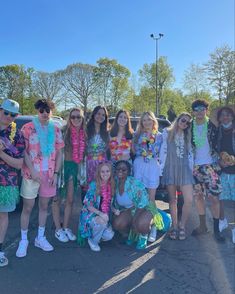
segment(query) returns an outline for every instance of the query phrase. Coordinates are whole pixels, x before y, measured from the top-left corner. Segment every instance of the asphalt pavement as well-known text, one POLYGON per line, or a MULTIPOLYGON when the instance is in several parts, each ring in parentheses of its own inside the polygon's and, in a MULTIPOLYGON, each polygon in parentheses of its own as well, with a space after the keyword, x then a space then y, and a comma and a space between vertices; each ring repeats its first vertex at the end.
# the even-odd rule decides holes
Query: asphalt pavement
MULTIPOLYGON (((29 234, 30 242, 26 258, 17 258, 15 254, 20 237, 19 222, 20 212, 18 211, 10 214, 10 222, 5 245, 7 256, 9 260, 9 266, 0 269, 0 294, 32 294, 36 293, 43 294, 53 293, 60 294, 121 293, 141 293, 194 294, 198 293, 213 294, 235 294, 235 246, 231 240, 231 228, 235 226, 235 202, 226 202, 226 212, 229 222, 229 228, 224 231, 226 239, 225 245, 216 243, 211 233, 197 238, 190 236, 184 241, 175 241, 169 240, 166 234, 159 234, 156 242, 149 244, 145 251, 137 251, 134 247, 125 245, 122 239, 116 234, 112 241, 101 243, 102 252, 92 252, 87 245, 83 248, 79 247, 76 242, 60 243, 54 236, 54 229, 50 210, 46 235, 55 248, 54 252, 44 252, 33 245, 37 230, 37 217, 38 211, 36 206, 32 214, 29 234)), ((78 216, 81 205, 80 201, 76 200, 73 211, 72 226, 74 233, 77 229, 78 216)), ((191 214, 186 233, 190 234, 192 230, 199 222, 194 207, 191 214)), ((207 215, 208 226, 212 232, 212 219, 208 209, 207 215)), ((158 201, 157 206, 163 209, 168 209, 168 204, 158 201)))

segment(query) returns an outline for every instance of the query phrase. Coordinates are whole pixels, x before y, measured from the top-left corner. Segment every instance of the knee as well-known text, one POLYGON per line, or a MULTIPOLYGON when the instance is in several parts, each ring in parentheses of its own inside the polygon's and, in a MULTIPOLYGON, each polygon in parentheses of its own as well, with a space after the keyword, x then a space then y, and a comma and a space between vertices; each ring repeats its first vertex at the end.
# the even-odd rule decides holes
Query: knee
POLYGON ((66 199, 66 206, 72 206, 73 204, 73 198, 70 198, 70 197, 66 199))
POLYGON ((31 212, 33 207, 28 205, 24 205, 23 208, 23 214, 25 214, 29 215, 31 212))
POLYGON ((113 228, 118 231, 122 231, 126 229, 128 227, 128 223, 121 219, 121 218, 118 218, 114 219, 114 220, 112 224, 113 228))

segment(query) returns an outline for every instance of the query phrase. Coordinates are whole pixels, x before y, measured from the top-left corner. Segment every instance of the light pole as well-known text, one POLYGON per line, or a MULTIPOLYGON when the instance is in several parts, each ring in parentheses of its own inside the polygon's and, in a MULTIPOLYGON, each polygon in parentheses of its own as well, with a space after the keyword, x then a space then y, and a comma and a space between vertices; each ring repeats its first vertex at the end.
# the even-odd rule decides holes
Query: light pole
POLYGON ((162 38, 165 35, 161 33, 159 33, 157 38, 154 34, 151 34, 150 36, 151 38, 156 41, 156 61, 155 59, 156 67, 156 86, 155 84, 156 90, 156 115, 159 116, 159 105, 158 88, 158 40, 162 38))

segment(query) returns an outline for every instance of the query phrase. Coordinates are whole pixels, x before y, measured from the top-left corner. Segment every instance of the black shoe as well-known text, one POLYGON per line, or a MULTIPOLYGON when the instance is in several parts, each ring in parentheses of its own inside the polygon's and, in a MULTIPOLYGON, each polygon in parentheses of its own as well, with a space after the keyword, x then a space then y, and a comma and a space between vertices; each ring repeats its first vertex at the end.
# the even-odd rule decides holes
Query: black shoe
POLYGON ((192 236, 196 236, 195 237, 206 234, 209 232, 207 228, 208 227, 203 228, 199 226, 200 227, 198 227, 192 231, 192 236))
POLYGON ((225 241, 225 237, 222 236, 220 232, 216 232, 218 233, 214 233, 214 237, 216 241, 220 243, 224 243, 225 241))

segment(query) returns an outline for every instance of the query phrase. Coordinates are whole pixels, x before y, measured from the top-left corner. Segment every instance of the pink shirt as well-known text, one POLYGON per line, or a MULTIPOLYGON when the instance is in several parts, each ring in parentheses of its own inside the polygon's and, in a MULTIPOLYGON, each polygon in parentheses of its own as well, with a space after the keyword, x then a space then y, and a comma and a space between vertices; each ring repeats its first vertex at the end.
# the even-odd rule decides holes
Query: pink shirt
MULTIPOLYGON (((26 147, 26 151, 29 155, 32 161, 34 168, 39 172, 43 171, 42 170, 42 166, 43 158, 40 148, 40 144, 39 140, 38 135, 36 132, 33 122, 29 122, 22 127, 22 132, 24 136, 25 140, 26 147)), ((55 164, 56 156, 57 151, 64 147, 64 142, 62 136, 61 130, 56 126, 54 126, 55 128, 55 150, 48 158, 48 170, 50 179, 53 176, 55 168, 55 164)), ((29 169, 24 162, 22 169, 22 173, 23 177, 29 179, 31 178, 31 174, 29 169)))

